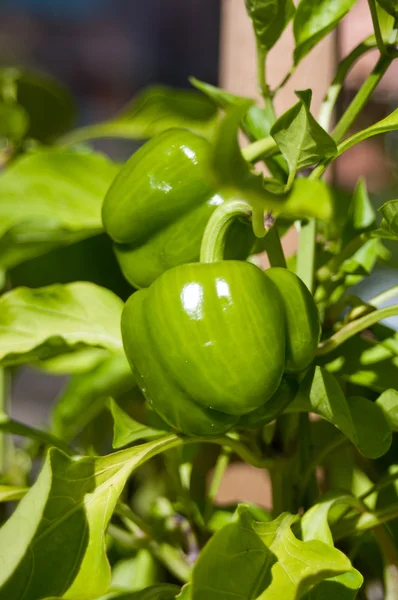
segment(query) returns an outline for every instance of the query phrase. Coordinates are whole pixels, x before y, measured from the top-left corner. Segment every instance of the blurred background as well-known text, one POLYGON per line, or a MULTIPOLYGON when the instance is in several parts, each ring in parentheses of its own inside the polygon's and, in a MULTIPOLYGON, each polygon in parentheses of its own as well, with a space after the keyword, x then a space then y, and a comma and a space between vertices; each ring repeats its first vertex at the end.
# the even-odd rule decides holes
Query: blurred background
MULTIPOLYGON (((189 87, 187 78, 191 75, 213 84, 220 84, 231 91, 252 97, 256 96, 254 41, 244 7, 244 0, 145 0, 2 0, 0 8, 0 66, 23 66, 51 74, 68 87, 78 102, 78 125, 90 123, 112 117, 140 90, 148 84, 161 83, 178 87, 189 87)), ((367 0, 358 0, 354 8, 342 22, 337 33, 332 34, 309 55, 286 88, 277 98, 277 110, 279 114, 294 102, 294 89, 314 88, 312 111, 316 115, 327 86, 333 77, 336 63, 373 30, 367 0)), ((334 184, 351 192, 360 176, 364 176, 376 207, 397 196, 398 131, 383 137, 375 137, 355 147, 340 160, 331 175, 334 184)), ((64 380, 25 370, 15 383, 12 411, 16 418, 39 425, 43 424, 50 404, 64 380)), ((268 488, 261 472, 242 466, 243 471, 235 474, 233 483, 226 478, 220 493, 220 500, 242 499, 242 489, 246 492, 244 499, 269 504, 268 488)), ((398 105, 398 64, 394 63, 376 92, 372 101, 356 126, 362 128, 384 117, 398 105)), ((272 51, 268 71, 271 87, 279 83, 290 67, 293 47, 292 32, 288 30, 272 51)), ((376 53, 369 53, 359 61, 351 71, 340 101, 339 110, 349 103, 376 61, 376 53)), ((366 299, 394 283, 395 271, 379 267, 370 281, 360 285, 359 293, 366 299)), ((98 147, 117 159, 125 158, 134 150, 134 143, 120 140, 95 142, 98 147)), ((294 251, 296 239, 294 232, 284 241, 290 253, 294 251)))

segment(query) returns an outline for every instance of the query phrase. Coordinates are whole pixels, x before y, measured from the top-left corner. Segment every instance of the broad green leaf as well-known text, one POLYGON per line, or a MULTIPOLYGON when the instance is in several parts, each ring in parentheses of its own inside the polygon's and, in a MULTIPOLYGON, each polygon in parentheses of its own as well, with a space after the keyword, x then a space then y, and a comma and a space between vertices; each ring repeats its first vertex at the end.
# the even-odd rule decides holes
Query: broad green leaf
POLYGON ((54 149, 40 151, 24 156, 17 160, 5 171, 0 175, 0 268, 8 269, 28 259, 45 253, 59 246, 72 243, 97 234, 102 231, 101 210, 102 202, 106 192, 117 171, 116 166, 102 155, 94 153, 80 153, 54 149))
POLYGON ((294 51, 294 60, 295 64, 299 63, 319 41, 325 37, 329 32, 333 30, 342 18, 348 13, 355 3, 356 0, 301 0, 297 8, 293 23, 293 28, 296 47, 294 51))
POLYGON ((396 0, 377 0, 377 1, 381 7, 383 7, 386 12, 396 18, 398 18, 398 1, 396 0))
POLYGON ((127 394, 131 394, 132 398, 140 394, 125 355, 111 356, 102 361, 89 372, 75 375, 68 382, 58 398, 52 411, 51 424, 52 431, 59 437, 65 440, 72 440, 100 413, 104 410, 109 397, 117 397, 127 394))
POLYGON ((110 403, 110 408, 114 422, 114 427, 113 448, 118 449, 141 440, 149 440, 156 439, 164 435, 164 432, 147 426, 134 420, 124 411, 118 406, 116 402, 112 399, 110 403))
MULTIPOLYGON (((339 505, 345 506, 360 506, 360 503, 353 496, 340 494, 339 492, 330 492, 323 497, 321 501, 308 510, 302 517, 301 524, 302 539, 305 541, 316 539, 329 545, 333 546, 333 540, 328 521, 329 513, 331 509, 339 505)), ((335 600, 336 598, 343 600, 355 600, 359 590, 363 583, 363 577, 355 568, 350 571, 326 580, 318 584, 303 596, 303 600, 335 600)))
POLYGON ((63 441, 52 435, 44 431, 39 430, 9 418, 6 414, 0 412, 0 431, 11 434, 29 438, 47 446, 55 446, 70 454, 71 452, 70 448, 63 441))
POLYGON ((56 449, 50 451, 37 481, 22 500, 13 514, 0 530, 0 600, 38 599, 59 595, 68 600, 91 600, 106 592, 109 586, 111 575, 105 549, 105 532, 118 498, 128 478, 134 469, 153 456, 182 442, 175 436, 168 436, 158 440, 104 457, 88 457, 72 459, 56 449))
POLYGON ((363 455, 369 458, 378 458, 387 452, 392 442, 392 436, 391 429, 380 407, 368 399, 359 396, 346 399, 337 381, 333 375, 321 367, 318 366, 310 370, 302 382, 296 399, 287 407, 287 412, 303 411, 315 413, 331 423, 341 431, 358 449, 363 455))
POLYGON ((398 431, 398 391, 395 389, 388 389, 382 393, 376 401, 376 403, 382 410, 391 428, 394 432, 398 431))
POLYGON ((0 95, 9 99, 11 95, 13 100, 26 111, 29 119, 29 125, 27 135, 42 142, 50 142, 70 128, 76 115, 76 106, 73 98, 67 90, 58 82, 47 75, 17 68, 0 69, 0 95))
POLYGON ((248 14, 252 22, 254 31, 256 38, 257 46, 265 53, 269 51, 279 38, 294 14, 295 8, 292 0, 245 0, 246 8, 248 14))
POLYGON ((25 496, 28 491, 28 488, 18 486, 6 485, 0 485, 0 502, 6 502, 15 501, 19 500, 25 496))
POLYGON ((105 349, 97 348, 91 348, 87 347, 67 354, 54 357, 46 360, 38 361, 31 365, 48 373, 66 375, 87 373, 96 367, 107 358, 111 358, 111 353, 105 349))
POLYGON ((292 187, 281 210, 281 214, 286 217, 303 218, 313 217, 321 220, 328 221, 333 217, 334 207, 334 199, 332 191, 326 181, 322 180, 317 181, 306 178, 297 178, 294 182, 292 187))
POLYGON ((347 341, 336 350, 323 358, 322 362, 328 371, 345 380, 358 385, 372 389, 380 393, 390 388, 396 388, 398 377, 398 333, 385 326, 379 324, 372 327, 372 333, 355 336, 347 341))
POLYGON ((348 220, 354 231, 359 232, 365 231, 374 225, 376 218, 376 214, 368 195, 366 181, 362 178, 360 178, 356 186, 349 209, 348 216, 348 220))
POLYGON ((201 134, 207 137, 211 136, 216 125, 217 111, 216 105, 205 96, 192 90, 176 89, 163 86, 154 86, 145 89, 137 95, 127 107, 115 118, 105 122, 91 125, 75 130, 64 136, 59 142, 65 145, 91 139, 113 137, 131 139, 143 139, 150 138, 168 129, 176 127, 182 127, 201 134))
POLYGON ((118 561, 112 569, 111 590, 123 590, 131 592, 140 591, 148 587, 157 583, 157 577, 158 571, 157 564, 153 556, 148 549, 142 548, 136 552, 134 556, 118 561))
POLYGON ((233 596, 242 600, 274 600, 278 598, 285 600, 295 600, 301 597, 315 584, 325 579, 351 570, 350 561, 338 550, 318 540, 300 541, 293 533, 291 528, 298 518, 285 512, 273 521, 264 523, 255 521, 246 507, 242 505, 238 507, 236 521, 220 529, 211 539, 202 551, 193 569, 192 582, 192 600, 218 600, 222 595, 226 597, 233 596))
POLYGON ((373 236, 382 238, 389 239, 396 241, 398 240, 398 200, 391 200, 382 205, 378 210, 382 215, 382 221, 379 229, 372 232, 373 236))
POLYGON ((87 346, 102 347, 117 353, 122 353, 122 344, 120 330, 120 318, 123 306, 122 301, 110 291, 90 283, 77 282, 66 285, 52 285, 44 288, 30 289, 21 287, 4 294, 0 299, 0 360, 3 365, 19 364, 67 353, 72 350, 87 346))
POLYGON ((334 156, 337 152, 337 148, 335 142, 323 128, 319 125, 310 112, 311 89, 296 93, 300 100, 296 104, 279 117, 271 129, 271 134, 287 162, 289 166, 291 176, 294 176, 299 169, 313 165, 321 159, 334 156))
POLYGON ((373 136, 394 131, 398 129, 398 108, 384 119, 365 129, 349 137, 338 145, 338 155, 340 155, 347 150, 358 143, 373 136))
POLYGON ((0 138, 4 138, 18 141, 23 137, 27 130, 29 125, 28 116, 23 108, 16 104, 8 104, 0 101, 0 138))

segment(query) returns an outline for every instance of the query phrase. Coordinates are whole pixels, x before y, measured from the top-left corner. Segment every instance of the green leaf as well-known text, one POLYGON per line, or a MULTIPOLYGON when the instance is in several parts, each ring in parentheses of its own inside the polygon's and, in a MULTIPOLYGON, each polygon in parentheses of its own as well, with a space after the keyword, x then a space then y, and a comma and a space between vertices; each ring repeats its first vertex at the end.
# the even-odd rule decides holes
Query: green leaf
POLYGON ((333 214, 333 198, 328 187, 324 182, 303 180, 296 180, 289 194, 272 193, 264 187, 264 177, 260 174, 254 175, 243 158, 238 142, 238 132, 242 117, 247 111, 249 103, 242 103, 238 106, 229 109, 220 124, 214 146, 213 171, 216 186, 222 189, 227 197, 244 199, 263 210, 271 210, 275 216, 300 217, 313 217, 321 219, 328 219, 333 214))
POLYGON ((140 394, 125 355, 109 356, 97 365, 89 372, 73 376, 62 391, 52 411, 52 431, 59 437, 65 440, 72 440, 105 408, 109 397, 117 397, 127 394, 131 394, 132 398, 140 394))
POLYGON ((201 134, 207 137, 211 136, 216 125, 217 111, 216 105, 205 96, 192 90, 176 89, 163 86, 154 86, 145 89, 137 95, 129 105, 115 118, 105 122, 84 127, 73 131, 63 137, 60 141, 63 145, 70 144, 97 138, 123 138, 140 140, 150 138, 168 129, 176 127, 182 127, 201 134))
POLYGON ((374 225, 376 218, 375 211, 369 198, 365 179, 360 178, 356 186, 349 209, 348 216, 348 220, 354 231, 358 233, 365 231, 374 225))
POLYGON ((334 29, 341 19, 348 13, 355 3, 356 0, 301 0, 297 8, 293 24, 294 35, 296 46, 294 52, 294 61, 297 65, 318 42, 334 29))
POLYGON ((382 393, 376 401, 376 403, 382 410, 393 432, 398 432, 398 391, 395 389, 388 389, 382 393))
POLYGON ((43 150, 24 156, 16 161, 0 175, 0 267, 8 269, 26 260, 45 253, 59 246, 72 243, 97 234, 102 231, 101 210, 102 202, 106 192, 117 171, 117 167, 102 155, 94 153, 79 153, 60 150, 43 150))
POLYGON ((99 600, 174 600, 174 598, 183 598, 180 595, 176 596, 180 590, 177 585, 169 584, 158 584, 160 585, 155 585, 143 590, 131 593, 121 592, 112 593, 101 597, 99 600))
POLYGON ((376 5, 377 16, 379 24, 381 35, 384 42, 386 44, 394 43, 394 39, 393 34, 395 27, 395 17, 398 16, 398 2, 395 0, 396 5, 395 9, 396 15, 394 16, 388 12, 383 8, 381 3, 377 4, 376 5))
POLYGON ((7 104, 0 101, 0 138, 2 137, 16 141, 20 140, 25 134, 29 125, 28 116, 23 108, 16 104, 7 104))
POLYGON ((70 94, 59 82, 45 74, 19 69, 9 68, 0 70, 0 95, 8 97, 12 96, 13 101, 17 103, 26 111, 29 121, 27 135, 42 142, 50 142, 70 128, 76 115, 76 106, 73 98, 70 94))
POLYGON ((323 364, 327 370, 346 381, 374 390, 380 393, 390 388, 396 388, 398 377, 398 333, 385 326, 379 324, 372 327, 372 333, 353 337, 342 345, 335 351, 325 356, 323 364))
POLYGON ((358 449, 363 455, 369 458, 378 458, 387 452, 392 442, 392 436, 391 429, 380 407, 368 399, 360 397, 353 397, 346 399, 337 381, 333 375, 321 367, 318 366, 310 370, 302 382, 295 400, 287 407, 287 412, 305 411, 315 413, 331 423, 341 431, 358 449))
POLYGON ((377 0, 377 1, 382 8, 389 14, 396 18, 398 18, 398 1, 396 0, 377 0))
POLYGON ((18 486, 6 485, 0 485, 0 502, 6 502, 15 501, 19 500, 25 496, 29 488, 22 487, 18 486))
POLYGON ((17 288, 3 295, 0 299, 0 360, 2 364, 19 364, 66 353, 74 349, 86 346, 103 347, 115 352, 122 352, 122 344, 120 330, 120 318, 123 306, 122 301, 110 291, 90 283, 78 282, 65 285, 53 285, 39 289, 17 288))
POLYGON ((372 232, 372 236, 388 239, 394 240, 394 241, 398 240, 398 200, 391 200, 382 205, 378 210, 382 215, 382 221, 379 229, 372 232))
POLYGON ((104 349, 87 347, 67 354, 58 356, 48 359, 32 363, 33 366, 48 373, 66 375, 87 373, 96 367, 107 358, 111 358, 111 353, 104 349))
POLYGON ((175 436, 168 436, 158 440, 104 457, 86 457, 72 460, 58 450, 51 449, 37 481, 22 500, 13 514, 0 530, 0 555, 2 567, 0 574, 0 600, 40 599, 50 596, 61 596, 70 600, 90 600, 106 592, 109 586, 111 573, 105 550, 105 532, 118 498, 128 478, 137 467, 156 454, 180 444, 180 440, 175 436))
POLYGON ((279 598, 286 600, 295 600, 302 597, 313 585, 327 578, 351 570, 350 561, 338 550, 318 540, 302 542, 294 536, 291 528, 298 518, 285 512, 272 522, 255 522, 247 507, 241 505, 237 511, 236 521, 220 529, 210 540, 202 551, 193 569, 192 582, 192 600, 218 600, 222 595, 226 597, 233 596, 243 600, 272 600, 279 598))
POLYGON ((70 448, 63 441, 52 435, 44 431, 41 431, 29 426, 9 418, 6 414, 0 412, 0 431, 29 438, 47 446, 55 446, 67 453, 70 454, 71 452, 70 448))
POLYGON ((158 570, 156 561, 148 549, 142 548, 136 552, 134 556, 118 561, 112 569, 111 590, 123 590, 131 592, 140 591, 156 583, 158 570))
POLYGON ((298 102, 277 119, 271 130, 271 134, 289 165, 290 175, 292 178, 299 169, 313 165, 321 159, 334 156, 337 152, 337 148, 335 142, 323 128, 319 125, 310 112, 310 105, 312 93, 310 89, 296 93, 299 98, 298 102))
POLYGON ((151 428, 136 421, 129 416, 126 412, 121 409, 113 399, 110 400, 110 409, 114 422, 114 427, 113 448, 118 449, 141 440, 149 440, 156 439, 164 435, 164 432, 151 428))
POLYGON ((295 13, 295 8, 292 0, 245 0, 246 8, 248 14, 252 22, 256 38, 257 46, 265 53, 271 49, 278 39, 295 13))
MULTIPOLYGON (((330 492, 325 495, 320 502, 316 504, 303 515, 301 522, 302 539, 305 541, 316 539, 332 546, 333 546, 333 540, 328 521, 329 512, 335 507, 339 505, 346 506, 360 506, 360 503, 352 496, 348 495, 344 495, 338 492, 330 492)), ((363 576, 355 569, 352 570, 319 583, 304 595, 303 600, 335 600, 336 598, 343 600, 354 600, 363 583, 363 576)))

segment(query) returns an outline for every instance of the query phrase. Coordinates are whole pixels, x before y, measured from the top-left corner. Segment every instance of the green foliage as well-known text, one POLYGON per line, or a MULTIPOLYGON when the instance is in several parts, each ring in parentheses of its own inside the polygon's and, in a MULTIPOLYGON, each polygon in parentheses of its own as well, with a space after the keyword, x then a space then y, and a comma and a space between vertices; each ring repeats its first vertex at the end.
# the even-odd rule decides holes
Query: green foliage
MULTIPOLYGON (((63 86, 43 75, 11 67, 0 72, 0 600, 217 600, 232 596, 244 600, 370 600, 369 582, 383 584, 386 600, 397 598, 398 541, 397 532, 398 333, 383 321, 398 316, 398 288, 395 284, 398 200, 386 198, 377 215, 362 177, 352 193, 334 189, 322 176, 335 159, 364 139, 398 130, 398 110, 363 130, 350 131, 397 52, 397 0, 368 0, 375 32, 344 57, 325 96, 318 121, 310 110, 312 90, 297 91, 298 101, 277 119, 273 100, 309 52, 331 32, 354 5, 356 0, 245 0, 257 47, 257 75, 261 104, 191 77, 195 91, 154 86, 140 92, 120 113, 107 121, 72 130, 75 103, 63 86), (43 376, 67 376, 52 408, 49 426, 18 421, 10 408, 16 378, 25 364, 43 376), (271 508, 231 501, 220 507, 218 490, 230 461, 266 471, 272 492, 271 508), (292 19, 295 42, 293 66, 274 90, 267 80, 267 56, 292 19), (342 115, 334 109, 354 61, 373 48, 381 54, 373 70, 342 115), (148 140, 123 166, 94 151, 87 142, 102 137, 148 140), (387 263, 393 286, 365 301, 358 285, 387 263), (286 259, 279 237, 295 226, 299 235, 298 253, 286 259), (244 261, 260 264, 258 257, 248 254, 266 249, 271 267, 265 273, 244 261), (330 133, 332 114, 338 122, 330 133)), ((232 494, 242 500, 247 492, 242 484, 232 494)))

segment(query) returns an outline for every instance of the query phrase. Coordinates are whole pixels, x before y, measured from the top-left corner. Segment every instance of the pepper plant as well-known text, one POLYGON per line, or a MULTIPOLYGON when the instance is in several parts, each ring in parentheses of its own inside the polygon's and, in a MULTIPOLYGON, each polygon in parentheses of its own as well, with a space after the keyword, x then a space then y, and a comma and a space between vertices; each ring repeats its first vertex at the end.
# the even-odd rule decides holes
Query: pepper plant
POLYGON ((365 302, 354 288, 380 264, 393 266, 398 234, 398 200, 387 201, 375 214, 363 178, 350 196, 331 186, 325 174, 336 159, 362 140, 398 129, 398 110, 360 132, 353 126, 384 74, 397 55, 397 0, 368 0, 375 31, 339 63, 318 115, 311 113, 311 90, 297 90, 297 102, 281 116, 274 113, 274 99, 313 47, 337 26, 356 0, 317 0, 245 0, 256 40, 260 104, 192 78, 193 89, 148 88, 112 120, 72 130, 73 101, 58 82, 13 67, 0 72, 0 132, 2 137, 0 187, 0 359, 1 363, 0 466, 0 600, 171 600, 175 598, 197 600, 293 600, 372 599, 372 584, 379 583, 387 600, 398 598, 398 447, 398 335, 384 320, 398 315, 397 284, 365 302), (12 382, 24 364, 47 374, 68 374, 68 381, 54 403, 49 423, 40 428, 12 419, 12 382), (216 502, 227 465, 240 461, 265 472, 272 488, 272 506, 216 502), (267 55, 291 21, 296 42, 290 71, 276 89, 269 88, 266 76, 267 55), (357 59, 372 49, 379 53, 376 65, 342 115, 334 111, 347 74, 357 59), (117 164, 91 147, 91 141, 105 136, 145 141, 125 164, 117 164), (297 254, 286 259, 280 239, 293 226, 300 233, 297 254), (271 268, 263 269, 257 256, 266 251, 271 268))

